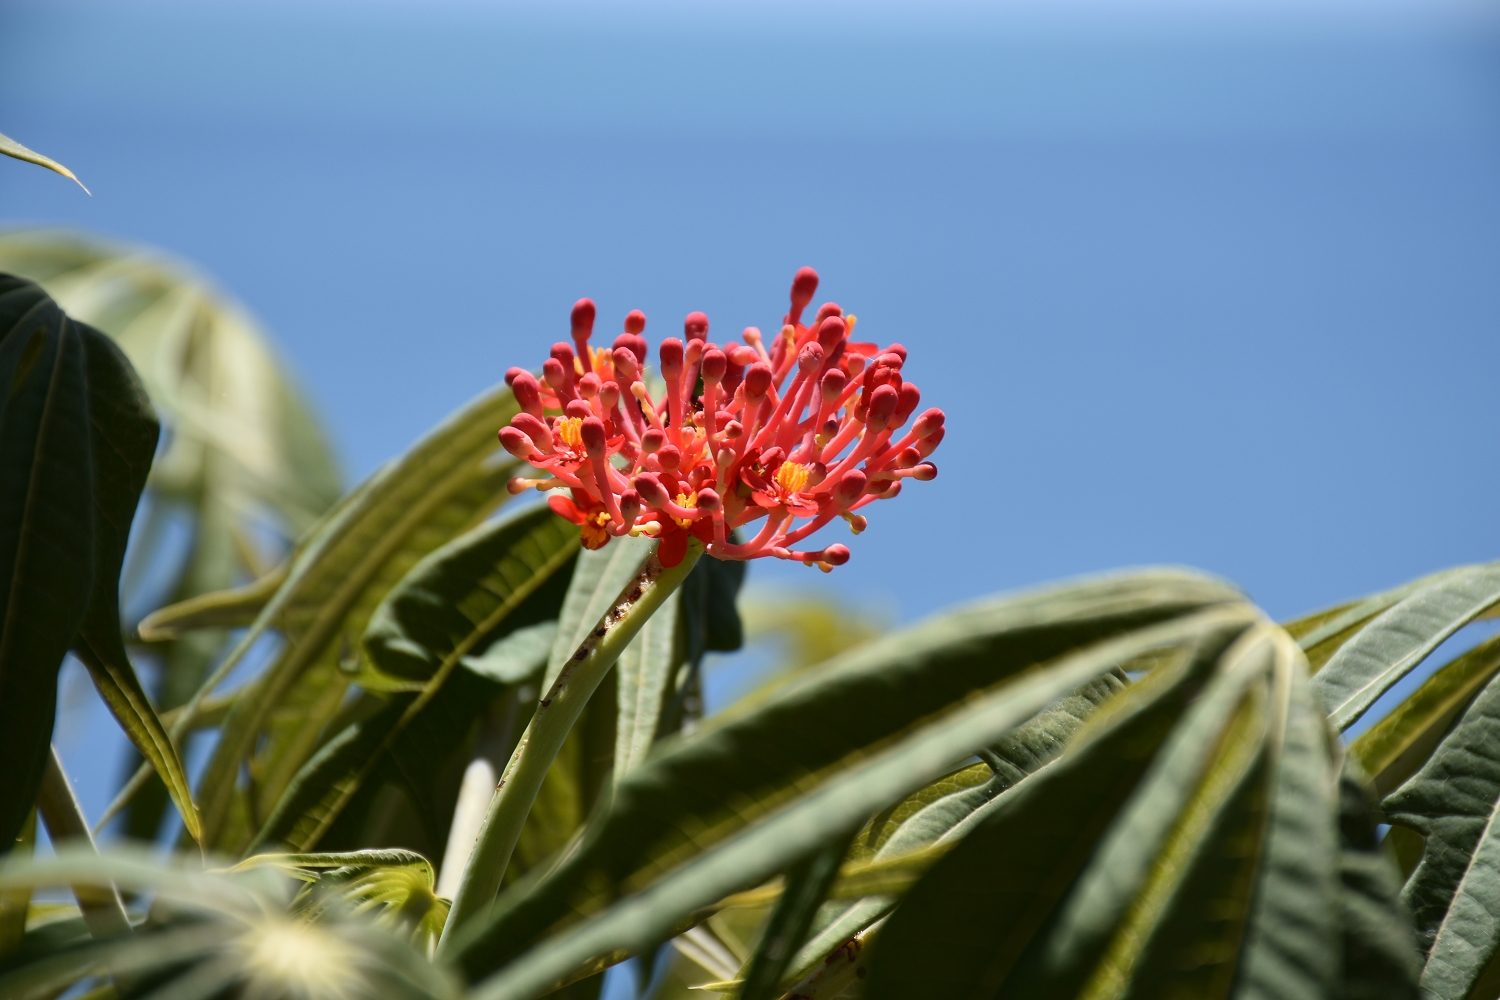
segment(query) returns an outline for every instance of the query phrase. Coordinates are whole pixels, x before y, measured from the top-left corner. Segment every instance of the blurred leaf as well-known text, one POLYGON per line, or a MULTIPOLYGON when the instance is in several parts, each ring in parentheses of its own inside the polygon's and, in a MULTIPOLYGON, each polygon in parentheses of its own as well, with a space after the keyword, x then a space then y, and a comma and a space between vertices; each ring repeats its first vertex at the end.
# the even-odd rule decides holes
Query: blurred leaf
POLYGON ((616 666, 618 711, 614 757, 614 780, 618 782, 643 761, 658 735, 658 728, 672 676, 678 667, 679 645, 677 639, 681 599, 668 601, 643 627, 621 656, 616 666))
POLYGON ((813 853, 809 858, 793 867, 786 875, 786 886, 771 915, 760 942, 743 975, 743 984, 738 993, 739 1000, 775 1000, 781 993, 777 988, 789 963, 806 936, 816 912, 837 875, 846 846, 843 841, 835 840, 813 853))
POLYGON ((88 190, 68 168, 50 158, 36 152, 0 133, 0 154, 43 167, 74 181, 86 193, 92 195, 88 190))
POLYGON ((1389 822, 1405 825, 1427 838, 1422 858, 1402 893, 1416 925, 1419 944, 1428 957, 1420 982, 1424 993, 1444 997, 1468 997, 1500 944, 1500 835, 1495 828, 1496 815, 1500 815, 1500 681, 1491 680, 1421 769, 1383 803, 1389 822))
POLYGON ((446 421, 396 461, 387 464, 332 512, 323 524, 298 546, 285 582, 219 669, 220 675, 233 666, 267 628, 279 627, 288 641, 257 682, 255 697, 236 700, 201 782, 199 796, 208 842, 228 851, 241 849, 253 832, 231 824, 240 766, 254 752, 251 768, 257 794, 256 813, 269 819, 295 776, 316 749, 318 738, 339 707, 332 692, 349 679, 340 664, 350 657, 380 601, 422 557, 483 520, 507 495, 502 487, 515 463, 497 453, 495 431, 516 409, 508 388, 485 394, 446 421), (281 712, 288 703, 312 709, 281 712))
MULTIPOLYGON (((724 713, 691 737, 663 747, 619 785, 609 813, 542 889, 502 893, 488 928, 468 942, 462 957, 471 975, 497 966, 523 950, 534 934, 569 913, 590 914, 620 893, 632 891, 804 793, 824 786, 828 795, 874 796, 872 808, 909 793, 950 768, 950 760, 898 757, 887 779, 858 779, 877 764, 911 743, 891 742, 910 729, 911 740, 940 739, 936 712, 965 717, 980 703, 965 698, 994 685, 1007 723, 991 738, 997 738, 1070 688, 1113 666, 1107 661, 1074 680, 1067 670, 1020 678, 1023 669, 1086 645, 1139 629, 1164 621, 1164 635, 1151 634, 1151 644, 1170 640, 1175 618, 1215 604, 1238 605, 1238 594, 1208 579, 1166 572, 1104 579, 989 603, 945 616, 842 657, 724 713), (907 771, 906 759, 932 762, 907 771)), ((757 883, 767 856, 795 858, 814 829, 820 838, 836 834, 845 814, 839 811, 777 842, 774 821, 761 822, 742 850, 754 851, 755 863, 735 868, 728 857, 708 865, 699 888, 727 875, 757 883)), ((949 725, 947 738, 966 739, 970 730, 949 725)), ((650 925, 659 935, 669 927, 650 925)))
POLYGON ((878 636, 883 630, 879 623, 820 594, 808 593, 789 600, 775 599, 752 589, 744 603, 745 630, 751 642, 774 640, 782 646, 782 661, 789 672, 820 663, 878 636))
POLYGON ((286 579, 288 565, 284 563, 271 572, 243 587, 200 594, 151 613, 139 622, 138 633, 143 642, 156 642, 177 639, 185 632, 214 628, 235 628, 250 625, 286 579))
POLYGON ((403 747, 395 744, 444 687, 460 660, 486 642, 495 643, 516 630, 550 620, 555 615, 579 544, 577 530, 542 505, 481 525, 426 556, 390 591, 373 614, 363 644, 371 665, 364 677, 397 692, 384 709, 329 742, 299 773, 256 839, 259 845, 286 840, 303 850, 316 846, 389 749, 417 787, 440 756, 467 732, 468 724, 488 703, 473 698, 448 705, 460 712, 435 731, 418 731, 403 747))
POLYGON ((1374 776, 1372 781, 1376 795, 1387 795, 1403 783, 1427 760, 1455 719, 1463 713, 1500 667, 1500 636, 1482 643, 1433 673, 1423 684, 1351 745, 1350 752, 1364 771, 1374 776))
POLYGON ((1417 591, 1472 567, 1458 567, 1431 574, 1365 598, 1336 606, 1284 624, 1283 628, 1296 639, 1307 657, 1310 670, 1315 673, 1351 638, 1377 616, 1417 591))
POLYGON ((1442 576, 1403 597, 1343 644, 1314 677, 1312 684, 1326 706, 1331 722, 1341 731, 1357 720, 1383 693, 1414 668, 1452 634, 1500 602, 1500 564, 1465 568, 1442 576))

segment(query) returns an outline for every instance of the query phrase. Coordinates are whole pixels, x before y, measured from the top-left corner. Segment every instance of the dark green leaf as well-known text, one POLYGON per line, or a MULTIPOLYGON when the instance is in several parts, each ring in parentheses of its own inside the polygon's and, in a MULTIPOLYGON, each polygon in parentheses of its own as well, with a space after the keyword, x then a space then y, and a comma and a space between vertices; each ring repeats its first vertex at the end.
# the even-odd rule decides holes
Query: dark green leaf
POLYGON ((1420 983, 1425 993, 1444 998, 1467 998, 1500 944, 1500 837, 1495 818, 1500 815, 1500 679, 1491 681, 1421 769, 1383 803, 1390 822, 1408 826, 1427 838, 1422 859, 1403 890, 1403 899, 1412 913, 1422 951, 1428 956, 1420 983))
POLYGON ((1500 565, 1485 565, 1441 575, 1435 581, 1412 592, 1369 623, 1341 647, 1313 679, 1314 688, 1320 696, 1334 725, 1343 731, 1367 711, 1383 693, 1413 669, 1452 634, 1500 602, 1500 565))
POLYGON ((772 912, 766 928, 745 973, 738 1000, 773 1000, 781 995, 778 986, 789 963, 806 936, 817 910, 838 873, 846 848, 845 841, 838 839, 825 846, 787 872, 785 889, 772 912))
POLYGON ((34 803, 51 741, 58 669, 85 616, 95 584, 94 493, 88 389, 88 356, 83 334, 36 285, 8 276, 0 276, 0 610, 0 761, 0 850, 9 850, 34 803))
POLYGON ((1339 806, 1343 984, 1339 995, 1347 1000, 1415 1000, 1422 966, 1410 918, 1400 898, 1402 879, 1377 831, 1379 812, 1356 761, 1347 757, 1339 778, 1339 806))

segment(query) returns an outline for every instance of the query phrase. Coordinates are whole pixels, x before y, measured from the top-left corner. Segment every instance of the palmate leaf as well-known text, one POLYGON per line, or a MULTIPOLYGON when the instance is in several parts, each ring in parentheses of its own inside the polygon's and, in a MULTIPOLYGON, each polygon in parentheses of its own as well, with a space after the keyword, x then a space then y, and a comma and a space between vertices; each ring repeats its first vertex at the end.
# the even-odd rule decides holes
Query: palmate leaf
POLYGON ((234 824, 235 778, 253 750, 251 769, 257 784, 256 815, 270 818, 294 777, 317 748, 319 736, 337 709, 348 674, 339 667, 357 644, 377 605, 421 558, 483 519, 506 495, 502 485, 514 464, 498 454, 493 432, 514 412, 515 403, 508 389, 485 394, 445 422, 397 460, 384 467, 333 512, 296 552, 285 582, 217 672, 222 677, 268 628, 278 627, 288 639, 282 651, 257 681, 254 696, 238 699, 225 722, 218 745, 204 775, 199 794, 209 843, 230 851, 241 849, 254 832, 234 824), (287 705, 303 707, 284 713, 287 705))
POLYGON ((316 846, 390 750, 417 785, 431 761, 463 738, 470 722, 500 690, 466 670, 465 683, 481 683, 482 689, 465 688, 457 701, 445 701, 434 715, 443 721, 434 731, 418 724, 466 655, 517 630, 551 620, 557 614, 579 544, 577 530, 545 507, 535 507, 478 527, 438 549, 417 564, 376 609, 362 645, 370 664, 366 675, 394 693, 385 707, 336 736, 298 773, 288 793, 256 839, 261 845, 285 841, 304 851, 316 846), (397 744, 409 726, 419 725, 405 746, 397 744))
MULTIPOLYGON (((689 738, 661 748, 619 785, 609 813, 593 829, 587 842, 539 889, 506 891, 495 906, 493 923, 463 948, 463 962, 472 977, 524 951, 537 932, 569 914, 588 915, 623 894, 643 887, 709 847, 836 776, 848 776, 829 787, 876 797, 869 810, 849 821, 857 825, 882 806, 917 789, 951 768, 953 760, 995 738, 1088 677, 1059 674, 1061 687, 1034 705, 1024 699, 1006 705, 1027 707, 1026 714, 924 773, 925 763, 888 785, 861 783, 853 777, 878 750, 907 731, 955 711, 972 693, 1007 681, 1031 692, 1021 672, 1067 651, 1215 605, 1242 607, 1237 593, 1210 579, 1166 571, 1094 581, 975 606, 848 654, 726 713, 689 738)), ((789 862, 817 845, 792 837, 771 852, 789 862)), ((759 862, 738 872, 754 884, 759 862)), ((842 815, 818 836, 838 835, 842 815)), ((756 826, 757 839, 771 827, 756 826)))
POLYGON ((0 626, 0 752, 8 763, 0 780, 0 843, 10 845, 30 809, 50 740, 57 672, 64 648, 73 647, 85 662, 108 706, 155 770, 162 775, 184 815, 189 833, 197 834, 196 816, 179 756, 139 684, 121 639, 118 581, 130 527, 151 464, 159 431, 151 405, 125 356, 98 331, 69 319, 35 284, 0 275, 0 519, 0 606, 7 608, 0 626))
POLYGON ((1423 993, 1442 998, 1468 998, 1500 946, 1500 839, 1495 818, 1500 815, 1500 684, 1492 679, 1418 772, 1384 801, 1384 810, 1390 822, 1401 824, 1426 836, 1425 850, 1402 894, 1416 923, 1419 943, 1427 958, 1422 974, 1423 993))

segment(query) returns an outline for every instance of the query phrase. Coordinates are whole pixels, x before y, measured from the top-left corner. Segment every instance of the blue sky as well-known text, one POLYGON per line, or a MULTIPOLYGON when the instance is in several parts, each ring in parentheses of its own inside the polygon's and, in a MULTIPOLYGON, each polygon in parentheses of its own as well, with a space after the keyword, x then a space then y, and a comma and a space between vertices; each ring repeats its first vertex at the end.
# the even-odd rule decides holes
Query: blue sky
POLYGON ((10 1, 0 6, 0 130, 73 166, 96 197, 25 165, 0 163, 0 222, 78 225, 190 258, 265 320, 329 422, 352 483, 515 364, 538 364, 580 295, 595 297, 606 325, 642 307, 653 344, 702 308, 717 339, 778 320, 796 267, 819 267, 826 295, 859 316, 861 332, 911 349, 910 375, 950 418, 937 478, 876 509, 849 565, 829 577, 757 562, 752 582, 822 588, 914 618, 956 601, 1072 574, 1143 563, 1193 564, 1239 582, 1274 615, 1288 616, 1442 566, 1497 557, 1494 375, 1500 364, 1500 33, 1481 5, 1312 3, 556 4, 456 2, 138 4, 10 1))

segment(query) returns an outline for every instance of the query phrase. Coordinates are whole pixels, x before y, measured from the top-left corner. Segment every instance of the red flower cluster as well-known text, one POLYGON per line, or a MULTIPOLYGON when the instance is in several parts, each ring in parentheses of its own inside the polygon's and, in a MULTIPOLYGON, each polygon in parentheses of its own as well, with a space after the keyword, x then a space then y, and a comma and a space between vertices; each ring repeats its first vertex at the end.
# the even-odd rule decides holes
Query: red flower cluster
POLYGON ((715 345, 707 340, 708 317, 692 312, 685 321, 685 342, 670 337, 659 347, 660 398, 654 398, 646 383, 645 315, 633 310, 611 349, 588 347, 596 312, 592 300, 579 300, 572 311, 572 345, 556 343, 539 379, 523 369, 511 368, 506 377, 522 410, 498 435, 506 450, 547 474, 543 479, 512 479, 510 491, 570 489, 572 499, 556 494, 548 500, 554 511, 580 525, 585 547, 600 548, 613 536, 644 533, 662 539, 657 555, 667 567, 681 562, 691 534, 717 559, 748 559, 771 555, 829 569, 848 560, 849 549, 839 543, 814 552, 790 548, 837 517, 845 519, 857 535, 866 526, 860 508, 899 493, 904 479, 931 480, 937 468, 927 459, 944 436, 944 412, 928 408, 897 438, 921 400, 917 387, 900 376, 908 352, 898 343, 883 349, 848 339, 856 320, 831 303, 822 305, 809 325, 801 319, 819 284, 816 271, 804 267, 793 280, 790 310, 768 348, 756 328, 745 329, 742 344, 715 345), (764 518, 752 539, 737 545, 729 533, 764 518))

